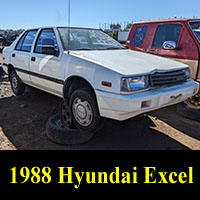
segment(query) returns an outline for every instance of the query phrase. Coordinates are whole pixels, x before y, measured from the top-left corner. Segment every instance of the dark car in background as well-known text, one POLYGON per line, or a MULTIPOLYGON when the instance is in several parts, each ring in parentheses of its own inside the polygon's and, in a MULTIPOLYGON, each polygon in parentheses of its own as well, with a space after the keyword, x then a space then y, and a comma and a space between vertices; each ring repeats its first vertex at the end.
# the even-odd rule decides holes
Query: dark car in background
POLYGON ((3 47, 4 40, 3 33, 0 33, 0 52, 3 47))
POLYGON ((19 35, 11 35, 9 34, 4 37, 4 41, 3 46, 10 46, 16 39, 19 35))

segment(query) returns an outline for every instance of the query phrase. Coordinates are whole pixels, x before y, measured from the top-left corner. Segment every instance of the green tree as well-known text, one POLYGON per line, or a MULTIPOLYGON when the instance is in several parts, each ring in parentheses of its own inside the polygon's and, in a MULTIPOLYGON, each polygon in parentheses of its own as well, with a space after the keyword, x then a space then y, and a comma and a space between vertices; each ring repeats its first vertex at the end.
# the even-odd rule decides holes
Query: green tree
POLYGON ((131 29, 131 28, 133 24, 132 25, 131 23, 127 25, 126 28, 127 29, 131 29))
POLYGON ((119 24, 110 24, 110 29, 113 30, 121 30, 121 25, 119 24))

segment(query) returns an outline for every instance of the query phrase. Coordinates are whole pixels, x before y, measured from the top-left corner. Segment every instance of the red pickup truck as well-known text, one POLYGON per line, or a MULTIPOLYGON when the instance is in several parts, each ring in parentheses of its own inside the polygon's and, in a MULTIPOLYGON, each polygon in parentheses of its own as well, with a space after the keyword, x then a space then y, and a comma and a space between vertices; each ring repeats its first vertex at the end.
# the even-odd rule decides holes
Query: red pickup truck
MULTIPOLYGON (((152 54, 169 58, 186 64, 190 66, 191 70, 191 76, 195 81, 200 82, 200 19, 170 19, 166 20, 158 20, 154 21, 138 22, 134 23, 131 30, 126 44, 129 49, 135 50, 152 54)), ((190 108, 200 109, 200 91, 199 94, 187 100, 186 103, 190 108)))

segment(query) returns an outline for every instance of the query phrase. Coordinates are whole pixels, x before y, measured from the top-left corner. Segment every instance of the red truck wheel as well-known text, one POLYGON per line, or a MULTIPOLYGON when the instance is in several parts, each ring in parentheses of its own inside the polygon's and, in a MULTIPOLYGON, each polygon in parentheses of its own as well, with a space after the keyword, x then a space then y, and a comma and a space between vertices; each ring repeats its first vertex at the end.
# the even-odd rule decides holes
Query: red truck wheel
POLYGON ((194 96, 189 98, 184 102, 188 107, 192 109, 199 110, 200 112, 200 94, 198 94, 194 96))
POLYGON ((183 102, 183 103, 178 104, 177 109, 177 113, 186 118, 189 119, 196 121, 200 121, 200 110, 194 109, 192 109, 189 107, 183 102))

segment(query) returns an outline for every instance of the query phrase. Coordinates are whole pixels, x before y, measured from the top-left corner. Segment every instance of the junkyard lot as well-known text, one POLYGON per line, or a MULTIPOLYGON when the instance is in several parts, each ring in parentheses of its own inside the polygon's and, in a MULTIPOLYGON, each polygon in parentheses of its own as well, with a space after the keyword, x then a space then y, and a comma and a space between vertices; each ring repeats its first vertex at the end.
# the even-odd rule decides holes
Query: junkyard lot
POLYGON ((101 131, 97 132, 92 140, 85 144, 72 146, 62 146, 51 142, 47 137, 45 131, 45 124, 49 117, 55 113, 58 113, 61 99, 35 89, 28 88, 24 96, 18 97, 14 96, 11 90, 7 77, 0 78, 0 149, 4 150, 9 149, 29 149, 38 150, 42 149, 71 150, 77 149, 90 150, 96 149, 101 150, 153 150, 186 150, 191 149, 196 150, 200 150, 200 122, 191 121, 180 116, 176 113, 176 106, 174 106, 155 111, 145 115, 141 119, 137 120, 132 119, 124 122, 119 122, 106 119, 104 127, 101 131))

